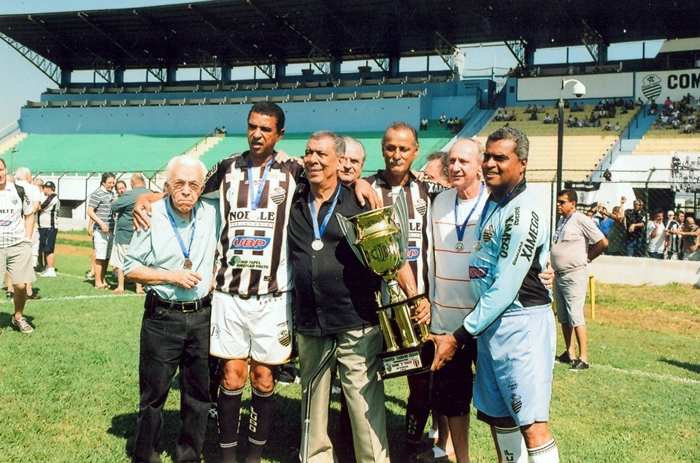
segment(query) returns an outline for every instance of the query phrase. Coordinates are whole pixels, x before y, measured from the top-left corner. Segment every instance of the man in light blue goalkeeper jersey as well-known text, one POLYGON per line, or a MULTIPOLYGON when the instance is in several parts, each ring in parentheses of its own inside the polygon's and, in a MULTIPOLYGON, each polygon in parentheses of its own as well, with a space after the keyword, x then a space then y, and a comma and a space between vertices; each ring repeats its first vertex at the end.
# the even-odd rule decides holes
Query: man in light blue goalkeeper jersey
POLYGON ((488 137, 482 166, 485 182, 491 192, 476 228, 476 240, 470 261, 470 278, 477 303, 473 311, 466 316, 461 327, 452 334, 434 337, 438 347, 433 369, 440 369, 469 338, 477 337, 478 353, 474 391, 474 405, 479 411, 478 418, 496 427, 497 439, 504 461, 523 463, 551 463, 559 461, 558 450, 547 425, 550 400, 556 337, 555 321, 551 308, 551 296, 537 275, 547 266, 549 235, 544 212, 528 188, 524 177, 528 159, 529 141, 523 133, 511 127, 502 127, 488 137))

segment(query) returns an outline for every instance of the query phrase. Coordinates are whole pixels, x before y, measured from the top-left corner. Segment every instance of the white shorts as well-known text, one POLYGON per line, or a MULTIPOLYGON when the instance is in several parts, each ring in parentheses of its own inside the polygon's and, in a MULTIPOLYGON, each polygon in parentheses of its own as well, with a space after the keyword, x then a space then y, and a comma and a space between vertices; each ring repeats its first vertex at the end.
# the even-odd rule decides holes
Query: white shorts
POLYGON ((123 269, 124 260, 129 248, 129 244, 124 244, 114 243, 112 247, 111 253, 110 262, 114 268, 123 269))
POLYGON ((260 363, 271 365, 284 364, 289 360, 292 351, 291 292, 280 293, 276 298, 271 294, 251 297, 247 299, 214 290, 212 303, 210 351, 212 356, 224 359, 245 359, 250 358, 260 363))
POLYGON ((100 260, 109 260, 111 253, 112 246, 113 240, 113 233, 105 233, 99 228, 93 228, 93 247, 95 251, 95 259, 100 260))

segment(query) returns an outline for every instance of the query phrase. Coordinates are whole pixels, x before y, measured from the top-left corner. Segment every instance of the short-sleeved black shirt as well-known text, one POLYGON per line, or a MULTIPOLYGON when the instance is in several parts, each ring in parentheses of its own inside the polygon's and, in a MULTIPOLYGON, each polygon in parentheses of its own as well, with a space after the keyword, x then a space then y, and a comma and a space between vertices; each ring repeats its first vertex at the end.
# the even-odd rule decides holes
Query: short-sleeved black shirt
MULTIPOLYGON (((381 278, 367 269, 354 253, 343 234, 335 214, 338 213, 345 217, 351 217, 370 210, 369 206, 361 207, 356 200, 355 193, 346 186, 339 184, 340 191, 335 209, 322 236, 323 248, 318 251, 312 250, 311 244, 314 239, 313 226, 308 202, 309 184, 301 183, 296 190, 290 215, 288 239, 291 251, 295 295, 296 331, 302 335, 319 336, 339 333, 371 326, 378 324, 376 312, 378 308, 374 293, 380 290, 381 278)), ((332 196, 318 211, 319 227, 332 203, 332 196)))
MULTIPOLYGON (((636 211, 633 209, 629 209, 624 212, 628 227, 636 223, 645 223, 645 215, 642 210, 636 211)), ((645 236, 645 228, 643 227, 636 228, 631 234, 628 230, 627 233, 628 238, 639 238, 645 236)))

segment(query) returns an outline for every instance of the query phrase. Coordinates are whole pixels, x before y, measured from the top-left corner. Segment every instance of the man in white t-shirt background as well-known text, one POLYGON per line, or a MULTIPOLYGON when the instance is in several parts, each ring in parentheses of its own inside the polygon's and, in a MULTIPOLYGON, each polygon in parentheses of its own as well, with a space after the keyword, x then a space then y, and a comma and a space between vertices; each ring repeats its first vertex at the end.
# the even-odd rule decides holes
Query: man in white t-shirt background
POLYGON ((664 253, 666 246, 666 228, 664 224, 662 211, 658 211, 654 213, 653 220, 650 220, 647 224, 646 230, 647 234, 647 250, 649 257, 656 259, 664 259, 664 253))

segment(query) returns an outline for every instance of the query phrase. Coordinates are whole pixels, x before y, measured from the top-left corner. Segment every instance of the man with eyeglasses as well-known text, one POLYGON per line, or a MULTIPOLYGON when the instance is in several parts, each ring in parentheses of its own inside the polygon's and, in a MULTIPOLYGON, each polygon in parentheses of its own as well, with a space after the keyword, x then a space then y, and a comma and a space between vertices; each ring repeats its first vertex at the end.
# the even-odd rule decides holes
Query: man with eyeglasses
POLYGON ((566 348, 565 352, 554 359, 560 363, 571 364, 570 371, 581 371, 589 368, 587 345, 587 332, 583 312, 588 282, 587 263, 593 260, 607 248, 608 241, 593 221, 584 214, 579 213, 576 209, 578 197, 574 190, 563 190, 558 194, 557 205, 557 212, 561 216, 555 233, 551 250, 551 260, 555 273, 554 295, 557 309, 557 317, 561 325, 566 348), (572 334, 575 334, 580 354, 576 357, 572 334))
POLYGON ((221 223, 216 200, 201 198, 207 168, 198 159, 185 155, 172 158, 167 167, 165 188, 168 196, 152 205, 151 225, 149 229, 137 232, 131 242, 124 264, 123 270, 127 278, 144 285, 147 290, 140 340, 139 373, 140 395, 138 426, 133 451, 135 463, 156 463, 162 461, 157 451, 163 421, 162 412, 175 374, 179 367, 179 386, 181 397, 181 426, 173 460, 179 462, 200 462, 210 406, 209 383, 209 338, 211 310, 211 287, 217 238, 221 223))

